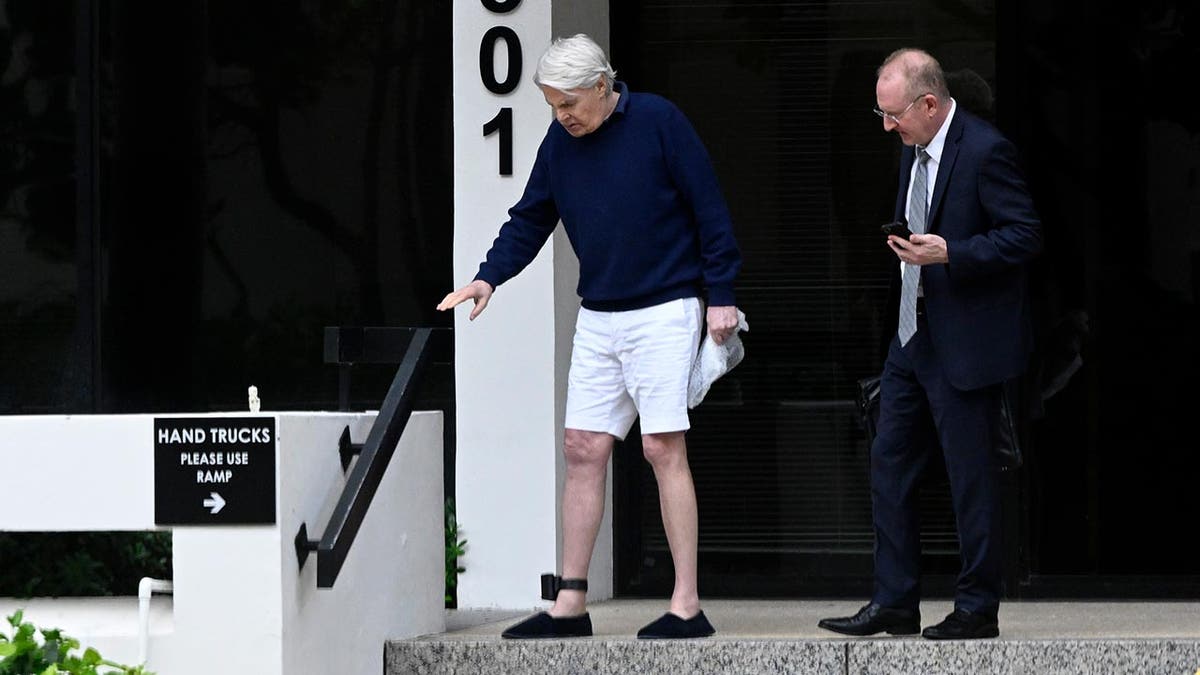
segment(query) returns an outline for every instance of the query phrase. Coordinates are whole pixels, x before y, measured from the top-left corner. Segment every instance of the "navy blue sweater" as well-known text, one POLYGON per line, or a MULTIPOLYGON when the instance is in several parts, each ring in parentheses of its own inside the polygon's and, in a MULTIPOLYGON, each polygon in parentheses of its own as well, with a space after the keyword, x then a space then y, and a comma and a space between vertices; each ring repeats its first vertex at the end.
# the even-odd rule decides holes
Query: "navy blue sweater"
POLYGON ((557 121, 552 122, 541 144, 523 196, 513 208, 475 277, 496 287, 516 275, 531 262, 561 219, 580 264, 578 293, 585 308, 602 311, 630 310, 705 293, 711 306, 734 306, 734 280, 742 264, 728 211, 706 150, 689 122, 677 107, 659 96, 630 92, 619 81, 614 88, 620 95, 615 110, 597 130, 578 138, 572 137, 557 121))

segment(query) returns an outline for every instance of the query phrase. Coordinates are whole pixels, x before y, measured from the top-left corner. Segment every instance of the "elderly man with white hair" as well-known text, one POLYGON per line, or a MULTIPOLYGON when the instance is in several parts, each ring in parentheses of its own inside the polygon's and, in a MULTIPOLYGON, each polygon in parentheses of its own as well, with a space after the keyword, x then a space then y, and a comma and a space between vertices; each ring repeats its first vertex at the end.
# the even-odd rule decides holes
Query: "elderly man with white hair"
POLYGON ((704 146, 679 108, 659 96, 632 92, 618 80, 602 49, 587 35, 555 40, 540 59, 534 79, 555 115, 537 154, 526 188, 471 283, 447 295, 437 307, 442 311, 472 299, 472 321, 485 309, 496 288, 528 266, 561 220, 581 266, 577 293, 582 297, 570 367, 564 441, 566 473, 562 503, 562 576, 554 578, 553 607, 507 629, 505 638, 560 638, 592 635, 586 601, 588 567, 604 509, 607 465, 616 439, 623 439, 640 415, 643 451, 657 478, 662 516, 675 569, 675 584, 668 612, 639 631, 639 638, 695 638, 716 632, 701 610, 697 584, 698 517, 695 492, 686 449, 688 378, 704 328, 718 345, 738 330, 733 282, 742 264, 729 213, 704 146))

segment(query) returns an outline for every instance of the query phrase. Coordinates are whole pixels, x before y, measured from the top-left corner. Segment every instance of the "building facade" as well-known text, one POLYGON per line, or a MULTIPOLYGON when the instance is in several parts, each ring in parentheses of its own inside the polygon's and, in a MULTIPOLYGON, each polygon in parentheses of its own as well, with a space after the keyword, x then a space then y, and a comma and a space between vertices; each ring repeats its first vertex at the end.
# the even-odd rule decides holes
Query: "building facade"
MULTIPOLYGON (((561 417, 574 308, 574 260, 565 239, 555 236, 532 267, 499 290, 486 316, 472 323, 432 310, 444 292, 468 280, 519 193, 551 114, 531 80, 535 60, 552 37, 587 31, 607 46, 621 81, 675 100, 705 140, 730 206, 746 262, 737 292, 750 324, 746 359, 694 413, 689 443, 701 509, 701 591, 712 596, 862 595, 868 591, 871 543, 865 436, 856 407, 857 381, 880 369, 889 255, 876 233, 891 214, 899 147, 872 113, 875 67, 897 46, 923 46, 941 59, 958 102, 990 118, 1016 143, 1045 228, 1046 250, 1033 271, 1038 352, 1021 387, 1026 466, 1005 476, 1008 596, 1172 596, 1200 593, 1200 545, 1190 533, 1199 516, 1200 447, 1190 428, 1200 356, 1200 116, 1186 103, 1192 66, 1200 55, 1200 18, 1192 4, 1168 1, 1105 9, 1062 3, 605 2, 600 0, 458 0, 454 2, 130 3, 116 0, 51 3, 0 1, 0 102, 5 133, 0 145, 0 414, 194 412, 243 408, 247 385, 257 385, 265 409, 335 408, 337 370, 320 362, 324 325, 455 326, 455 364, 433 369, 425 401, 453 412, 448 481, 469 546, 458 601, 466 606, 527 606, 536 599, 536 575, 555 567, 561 417)), ((665 595, 672 579, 654 489, 634 436, 615 453, 610 525, 597 552, 592 585, 600 595, 665 595)), ((948 588, 957 557, 944 479, 933 471, 923 497, 930 589, 948 588)), ((356 407, 376 406, 391 374, 384 368, 362 368, 352 393, 356 407)))

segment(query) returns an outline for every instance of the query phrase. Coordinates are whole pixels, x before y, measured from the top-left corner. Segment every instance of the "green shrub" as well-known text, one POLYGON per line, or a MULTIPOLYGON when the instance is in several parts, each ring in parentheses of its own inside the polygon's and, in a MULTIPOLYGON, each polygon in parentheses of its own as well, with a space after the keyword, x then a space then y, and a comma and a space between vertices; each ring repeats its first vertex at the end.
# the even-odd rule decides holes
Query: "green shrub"
POLYGON ((73 597, 135 595, 141 577, 171 578, 171 533, 164 531, 146 532, 36 532, 22 533, 0 532, 0 597, 73 597))
POLYGON ((464 539, 460 540, 453 498, 447 498, 445 505, 445 606, 451 608, 456 606, 456 590, 458 574, 464 572, 465 568, 458 564, 459 558, 465 554, 465 547, 468 542, 464 539))
POLYGON ((82 675, 154 675, 141 666, 131 667, 105 660, 95 649, 86 648, 81 656, 75 653, 80 647, 78 640, 64 635, 57 629, 38 628, 28 622, 23 622, 23 611, 18 611, 7 619, 13 630, 12 637, 0 630, 0 675, 55 675, 59 674, 82 675))

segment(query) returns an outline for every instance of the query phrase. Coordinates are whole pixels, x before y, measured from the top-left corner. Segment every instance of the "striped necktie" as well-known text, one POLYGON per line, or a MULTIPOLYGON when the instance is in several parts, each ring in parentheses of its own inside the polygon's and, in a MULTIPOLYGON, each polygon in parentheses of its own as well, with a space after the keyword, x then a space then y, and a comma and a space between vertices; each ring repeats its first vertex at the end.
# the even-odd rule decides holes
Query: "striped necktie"
MULTIPOLYGON (((920 277, 920 265, 905 264, 903 270, 898 335, 901 346, 905 346, 917 329, 916 307, 920 277)), ((916 150, 917 164, 910 195, 908 225, 913 234, 925 234, 927 225, 927 163, 930 156, 923 147, 918 146, 916 150)))

